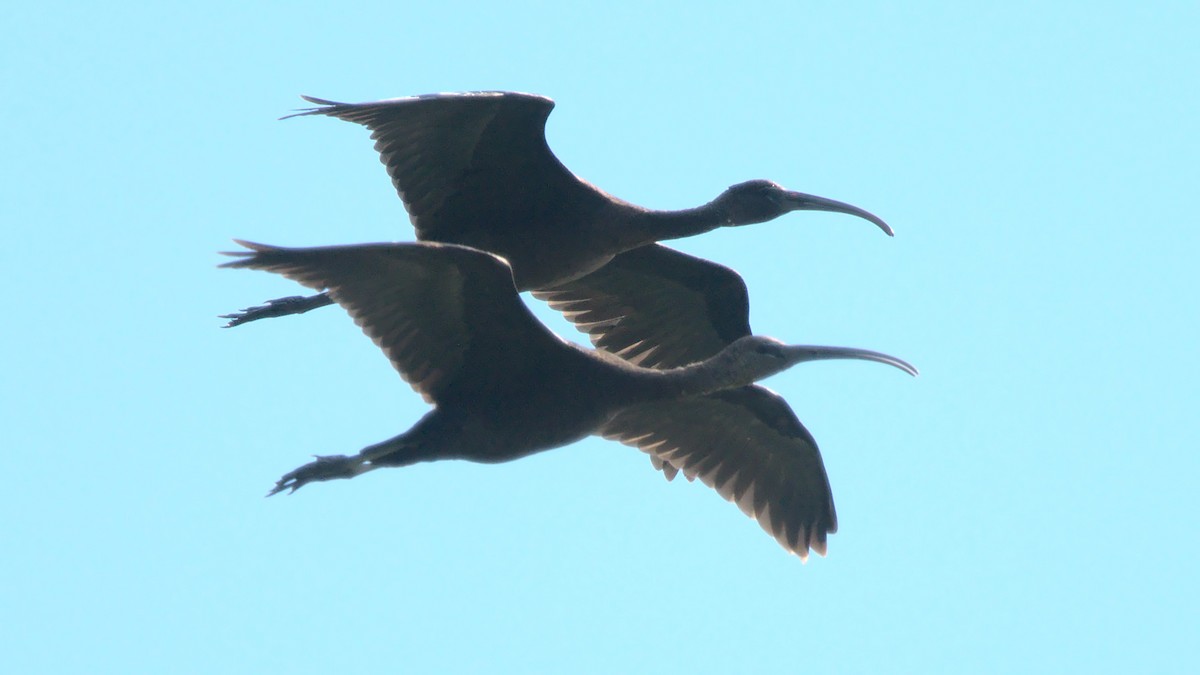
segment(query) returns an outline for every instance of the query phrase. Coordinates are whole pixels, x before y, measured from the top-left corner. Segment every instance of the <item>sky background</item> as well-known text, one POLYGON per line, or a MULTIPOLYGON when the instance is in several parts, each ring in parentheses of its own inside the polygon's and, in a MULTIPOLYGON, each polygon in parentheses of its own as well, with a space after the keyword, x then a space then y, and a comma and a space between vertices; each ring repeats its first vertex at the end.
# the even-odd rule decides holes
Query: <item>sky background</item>
MULTIPOLYGON (((0 211, 8 244, 0 250, 8 291, 0 342, 0 424, 7 479, 0 497, 0 672, 214 673, 543 672, 1190 672, 1200 655, 1196 422, 1198 349, 1196 196, 1200 150, 1200 11, 1195 3, 1006 3, 988 9, 957 3, 562 3, 391 3, 22 3, 3 10, 0 211), (750 287, 754 330, 791 342, 866 347, 898 355, 922 369, 918 379, 874 363, 806 363, 770 380, 821 443, 841 522, 827 556, 802 564, 706 486, 663 480, 640 452, 597 438, 506 465, 427 464, 308 487, 291 497, 262 498, 278 477, 317 454, 349 453, 404 431, 428 409, 341 311, 330 309, 223 331, 217 315, 303 289, 274 275, 216 269, 233 236, 289 246, 411 240, 414 234, 363 129, 328 118, 280 120, 307 94, 351 101, 471 89, 517 89, 555 97, 549 143, 569 169, 615 195, 656 209, 701 205, 735 182, 759 177, 873 210, 897 230, 892 240, 864 221, 832 214, 792 214, 771 223, 710 233, 675 245, 740 270, 750 287)), ((538 313, 562 334, 580 337, 542 307, 538 313)))

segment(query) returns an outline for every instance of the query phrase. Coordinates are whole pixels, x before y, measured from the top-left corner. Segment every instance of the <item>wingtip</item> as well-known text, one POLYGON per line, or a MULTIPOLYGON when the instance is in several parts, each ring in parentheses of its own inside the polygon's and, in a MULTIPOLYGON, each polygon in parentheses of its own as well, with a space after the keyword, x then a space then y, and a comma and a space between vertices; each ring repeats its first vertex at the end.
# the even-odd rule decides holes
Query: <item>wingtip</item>
POLYGON ((244 247, 249 250, 235 251, 218 251, 220 255, 233 257, 239 259, 220 264, 217 266, 223 268, 230 267, 241 267, 245 266, 245 259, 253 256, 259 253, 274 250, 278 248, 269 245, 233 238, 234 242, 244 247))
POLYGON ((805 547, 788 548, 789 552, 800 558, 802 564, 806 564, 809 560, 810 554, 814 553, 823 559, 827 554, 827 549, 826 542, 822 540, 808 541, 805 547))
POLYGON ((294 112, 278 118, 280 121, 296 117, 322 114, 332 106, 347 105, 340 102, 323 99, 306 95, 301 95, 301 99, 320 107, 308 108, 298 108, 294 112))
POLYGON ((821 557, 826 557, 827 553, 827 542, 822 536, 809 542, 809 549, 821 557))
POLYGON ((313 104, 326 106, 331 105, 341 105, 342 103, 335 101, 329 100, 307 95, 300 95, 301 98, 306 101, 313 104))

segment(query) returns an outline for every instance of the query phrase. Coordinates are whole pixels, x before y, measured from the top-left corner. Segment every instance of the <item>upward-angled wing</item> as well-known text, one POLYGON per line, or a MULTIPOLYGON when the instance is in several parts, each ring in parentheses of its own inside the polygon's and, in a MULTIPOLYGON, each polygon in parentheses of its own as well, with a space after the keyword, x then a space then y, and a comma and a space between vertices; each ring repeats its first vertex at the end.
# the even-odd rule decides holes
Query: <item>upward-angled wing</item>
POLYGON ((816 442, 780 396, 763 387, 755 385, 702 396, 636 406, 622 411, 600 430, 603 436, 638 448, 682 471, 690 479, 697 478, 737 505, 787 549, 805 559, 810 549, 825 554, 827 534, 837 531, 836 515, 828 480, 816 442))
POLYGON ((306 248, 288 248, 238 241, 250 250, 228 254, 242 257, 222 265, 226 267, 259 269, 281 274, 311 288, 326 291, 380 347, 404 379, 429 402, 438 402, 465 380, 507 381, 554 351, 569 348, 535 319, 517 295, 508 265, 498 256, 462 246, 432 243, 388 244, 306 248))
POLYGON ((377 149, 421 239, 463 243, 479 241, 474 235, 482 228, 519 235, 535 217, 546 218, 545 201, 551 197, 569 201, 593 190, 568 171, 548 148, 544 132, 545 122, 555 103, 547 97, 513 92, 474 92, 455 94, 436 94, 353 104, 303 97, 320 106, 297 115, 324 115, 360 124, 370 129, 377 149))
POLYGON ((750 334, 748 293, 744 282, 735 271, 707 260, 691 256, 659 244, 651 244, 620 254, 600 269, 576 280, 548 289, 534 290, 533 295, 561 312, 581 330, 587 332, 595 346, 644 367, 668 368, 681 366, 711 357, 736 339, 750 334))

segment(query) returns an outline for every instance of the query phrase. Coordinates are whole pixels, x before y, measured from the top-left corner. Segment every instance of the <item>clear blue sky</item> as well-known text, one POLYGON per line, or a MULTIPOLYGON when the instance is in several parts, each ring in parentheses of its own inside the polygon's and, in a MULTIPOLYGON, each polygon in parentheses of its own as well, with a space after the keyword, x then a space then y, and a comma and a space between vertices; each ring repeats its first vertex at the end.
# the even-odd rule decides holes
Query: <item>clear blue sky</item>
POLYGON ((5 10, 0 197, 8 294, 0 340, 3 452, 0 672, 795 672, 1186 672, 1197 662, 1198 594, 1197 404, 1197 218, 1200 12, 1194 3, 1006 3, 987 10, 958 3, 812 4, 781 2, 708 9, 696 3, 497 3, 388 3, 22 4, 5 10), (341 311, 330 310, 223 331, 216 315, 301 289, 272 275, 215 269, 232 236, 292 246, 411 239, 413 233, 363 129, 330 119, 277 120, 308 94, 351 101, 472 88, 536 91, 559 101, 547 129, 553 149, 578 174, 626 200, 664 209, 700 204, 735 182, 758 177, 863 206, 890 221, 895 239, 848 216, 806 214, 690 239, 678 246, 741 270, 750 287, 755 330, 792 342, 852 345, 888 351, 921 367, 917 380, 879 365, 832 362, 802 366, 770 379, 821 443, 841 519, 828 556, 800 564, 736 509, 703 485, 664 482, 639 452, 595 439, 508 465, 428 464, 263 499, 277 477, 316 454, 349 453, 405 430, 427 409, 341 311))

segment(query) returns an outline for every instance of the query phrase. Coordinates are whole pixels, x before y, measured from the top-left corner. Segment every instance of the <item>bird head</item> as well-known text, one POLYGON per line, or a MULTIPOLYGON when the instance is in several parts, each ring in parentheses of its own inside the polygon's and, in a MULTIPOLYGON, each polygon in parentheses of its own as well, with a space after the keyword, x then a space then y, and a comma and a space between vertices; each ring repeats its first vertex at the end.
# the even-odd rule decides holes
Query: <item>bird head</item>
POLYGON ((767 222, 791 211, 810 210, 843 213, 863 218, 875 224, 891 237, 892 229, 880 218, 862 209, 839 201, 788 190, 771 181, 758 179, 736 184, 724 191, 715 201, 715 205, 723 211, 727 224, 736 226, 767 222))
POLYGON ((732 361, 730 371, 752 378, 740 383, 748 384, 781 372, 803 362, 820 360, 843 359, 864 360, 887 364, 900 369, 911 375, 918 375, 917 369, 901 359, 874 351, 856 348, 802 345, 789 345, 770 337, 753 335, 740 338, 729 345, 722 353, 732 361))

